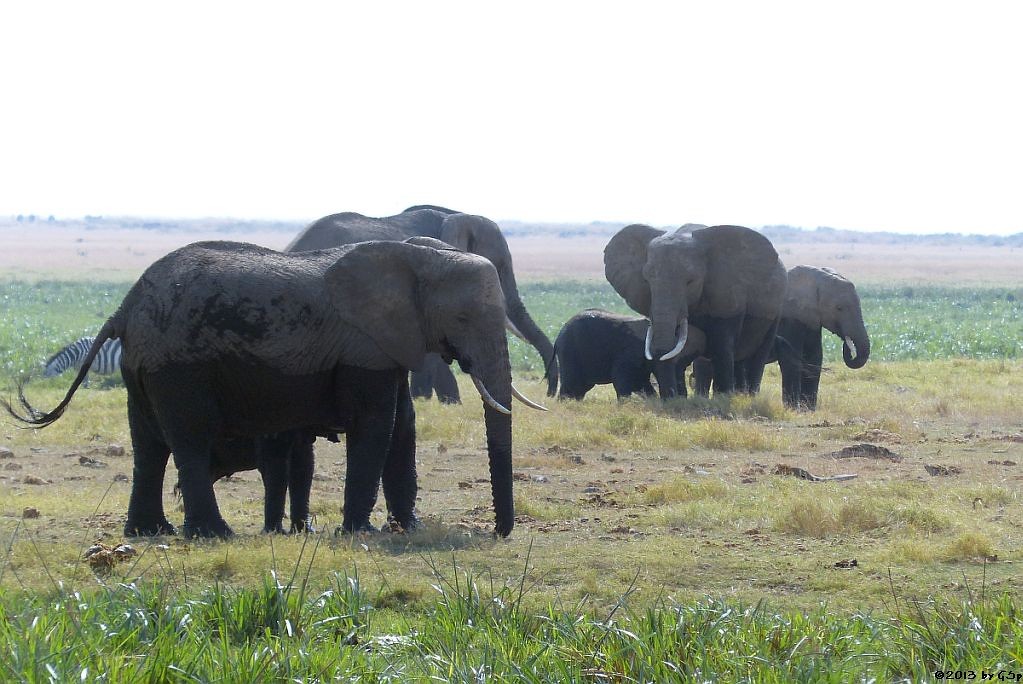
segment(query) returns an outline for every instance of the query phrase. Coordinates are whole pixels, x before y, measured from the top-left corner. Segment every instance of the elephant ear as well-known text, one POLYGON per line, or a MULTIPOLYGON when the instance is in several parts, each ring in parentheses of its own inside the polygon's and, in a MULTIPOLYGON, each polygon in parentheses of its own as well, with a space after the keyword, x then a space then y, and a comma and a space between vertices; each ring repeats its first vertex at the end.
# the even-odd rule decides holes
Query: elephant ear
POLYGON ((444 242, 462 251, 471 251, 470 245, 474 240, 474 228, 477 218, 466 214, 453 214, 446 217, 441 226, 440 239, 444 242))
POLYGON ((383 352, 403 368, 419 369, 428 350, 423 319, 417 306, 419 282, 414 267, 415 254, 425 248, 398 242, 367 242, 355 245, 342 256, 326 271, 325 279, 331 300, 341 318, 373 339, 383 352))
POLYGON ((800 265, 788 270, 785 299, 783 301, 783 316, 797 320, 811 327, 820 325, 821 319, 821 270, 814 267, 800 265))
POLYGON ((643 275, 643 269, 647 261, 649 243, 666 232, 646 225, 634 224, 621 229, 609 242, 604 251, 605 276, 612 286, 625 300, 632 309, 645 316, 650 315, 651 297, 649 285, 643 275))

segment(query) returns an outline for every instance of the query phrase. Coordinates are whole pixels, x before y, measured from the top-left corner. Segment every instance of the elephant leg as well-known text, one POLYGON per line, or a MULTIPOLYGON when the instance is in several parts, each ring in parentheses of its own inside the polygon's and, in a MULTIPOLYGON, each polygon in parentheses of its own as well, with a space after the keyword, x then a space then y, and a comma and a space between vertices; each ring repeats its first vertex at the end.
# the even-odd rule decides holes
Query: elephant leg
POLYGON ((658 387, 659 395, 662 401, 678 396, 679 392, 677 382, 676 367, 678 363, 670 362, 655 362, 653 371, 658 383, 658 387))
POLYGON ((584 398, 586 393, 594 387, 594 383, 590 382, 587 374, 575 364, 562 362, 559 368, 560 382, 559 399, 571 399, 580 400, 584 398))
POLYGON ((216 402, 207 394, 193 388, 209 387, 208 378, 176 371, 172 374, 161 374, 147 387, 154 411, 178 469, 178 476, 185 512, 182 530, 187 539, 195 536, 227 538, 234 533, 221 516, 215 497, 211 475, 211 454, 219 420, 216 402))
POLYGON ((740 316, 729 318, 707 318, 703 328, 707 339, 707 348, 711 353, 711 360, 713 367, 713 386, 715 395, 719 393, 728 394, 732 393, 736 390, 735 375, 735 345, 743 326, 743 320, 740 316))
POLYGON ((693 375, 695 383, 694 389, 696 394, 703 397, 709 397, 713 375, 713 365, 709 358, 701 357, 693 361, 693 375))
POLYGON ((802 375, 802 368, 804 361, 804 348, 807 330, 806 326, 787 320, 782 320, 775 341, 775 355, 779 365, 782 382, 782 396, 784 405, 791 409, 799 409, 802 375))
POLYGON ((457 381, 451 368, 438 357, 433 374, 433 386, 435 390, 439 401, 446 404, 460 404, 461 402, 459 389, 457 381))
POLYGON ((433 392, 433 383, 429 373, 425 371, 412 371, 410 374, 410 383, 411 395, 416 398, 431 399, 433 392))
POLYGON ((137 385, 132 378, 125 377, 129 389, 127 401, 129 426, 133 448, 133 481, 124 533, 128 536, 148 536, 164 534, 176 534, 176 529, 166 518, 163 506, 163 485, 170 449, 164 441, 144 400, 140 400, 137 385))
POLYGON ((257 466, 264 486, 264 533, 284 533, 283 524, 284 509, 288 486, 291 455, 290 442, 294 434, 289 432, 260 438, 258 442, 257 466))
POLYGON ((815 411, 817 406, 819 383, 822 369, 823 357, 821 334, 817 332, 816 336, 810 335, 804 347, 803 354, 803 362, 801 366, 801 375, 799 399, 799 404, 808 410, 815 411))
POLYGON ((300 431, 295 436, 292 443, 289 461, 289 478, 288 483, 290 503, 291 531, 315 532, 311 524, 309 503, 312 483, 315 467, 314 449, 315 435, 310 432, 300 431))
POLYGON ((742 362, 743 367, 743 390, 754 396, 759 392, 767 360, 771 356, 777 335, 778 325, 777 321, 771 325, 758 347, 750 358, 742 362))
POLYGON ((418 490, 417 486, 415 428, 415 412, 407 387, 402 386, 398 388, 394 427, 387 459, 384 465, 382 476, 384 496, 388 511, 388 521, 398 523, 406 532, 415 529, 420 523, 415 511, 415 502, 418 490))
MULTIPOLYGON (((626 398, 636 391, 642 391, 644 382, 649 386, 649 373, 644 374, 644 370, 624 360, 617 360, 611 368, 611 382, 618 399, 626 398)), ((651 385, 651 394, 653 389, 651 385)))
POLYGON ((680 361, 675 368, 675 379, 678 395, 684 398, 688 397, 688 392, 686 384, 686 371, 691 362, 689 361, 680 361))
POLYGON ((748 386, 747 369, 744 361, 737 361, 733 365, 733 373, 736 392, 744 393, 748 393, 748 386))
POLYGON ((348 532, 376 530, 370 522, 370 516, 376 503, 380 482, 386 462, 394 426, 398 387, 403 387, 407 395, 406 372, 368 371, 356 368, 348 368, 343 383, 354 392, 353 405, 357 407, 346 430, 347 458, 343 511, 342 530, 348 532))

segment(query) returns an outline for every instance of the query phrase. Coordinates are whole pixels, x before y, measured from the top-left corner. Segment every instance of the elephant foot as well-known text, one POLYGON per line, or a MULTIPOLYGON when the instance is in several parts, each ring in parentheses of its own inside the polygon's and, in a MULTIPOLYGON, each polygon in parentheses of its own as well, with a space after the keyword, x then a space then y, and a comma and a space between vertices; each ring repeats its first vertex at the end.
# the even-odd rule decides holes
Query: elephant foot
POLYGON ((300 520, 292 523, 290 529, 291 533, 299 533, 314 534, 319 531, 313 526, 309 520, 300 520))
POLYGON ((394 533, 410 533, 422 527, 424 522, 413 511, 409 516, 399 516, 388 515, 387 524, 383 530, 394 533))
POLYGON ((275 527, 264 526, 261 532, 264 534, 277 534, 286 535, 290 533, 284 530, 283 526, 281 524, 277 524, 275 527))
POLYGON ((225 521, 221 519, 197 524, 186 521, 182 528, 185 539, 199 538, 217 538, 226 539, 234 536, 234 532, 225 521))
POLYGON ((129 519, 125 524, 124 531, 124 536, 146 536, 177 535, 177 528, 164 518, 158 520, 149 522, 143 522, 129 519))
POLYGON ((367 521, 360 524, 351 524, 346 521, 343 524, 335 529, 334 534, 336 537, 345 534, 370 533, 374 533, 378 531, 377 528, 367 521))

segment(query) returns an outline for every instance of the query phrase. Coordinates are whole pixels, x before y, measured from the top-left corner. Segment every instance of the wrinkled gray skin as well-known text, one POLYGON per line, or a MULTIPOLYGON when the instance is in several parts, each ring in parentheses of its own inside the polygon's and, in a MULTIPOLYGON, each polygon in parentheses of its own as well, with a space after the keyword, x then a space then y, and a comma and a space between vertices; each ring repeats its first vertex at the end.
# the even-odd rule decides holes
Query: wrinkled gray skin
POLYGON ((800 265, 788 270, 788 284, 778 331, 779 342, 777 355, 782 375, 783 402, 791 408, 816 409, 822 361, 822 330, 826 329, 843 340, 843 359, 847 367, 858 370, 866 363, 870 354, 870 340, 863 318, 858 294, 852 282, 830 268, 800 265), (850 341, 855 348, 855 353, 849 348, 850 341))
MULTIPOLYGON (((436 238, 461 250, 485 257, 495 266, 502 286, 508 318, 539 353, 547 367, 553 356, 553 346, 547 337, 530 316, 520 298, 513 269, 512 258, 507 242, 496 223, 486 218, 431 205, 418 205, 393 216, 376 218, 350 212, 335 214, 317 220, 304 229, 284 250, 290 252, 328 248, 369 240, 403 241, 415 235, 436 238)), ((457 386, 449 368, 441 369, 433 364, 435 388, 442 391, 449 400, 458 401, 457 386), (452 386, 456 389, 453 394, 449 391, 452 386)))
POLYGON ((657 379, 661 398, 686 394, 686 388, 678 384, 690 362, 704 351, 705 335, 698 329, 691 326, 687 342, 680 355, 668 361, 652 361, 645 358, 644 345, 649 322, 646 318, 619 314, 600 309, 587 309, 571 317, 562 328, 555 342, 555 352, 559 361, 560 374, 548 377, 548 397, 558 393, 560 399, 582 399, 588 391, 598 384, 612 384, 619 399, 637 392, 652 396, 654 390, 649 380, 652 373, 657 379))
POLYGON ((758 391, 766 362, 773 345, 785 290, 786 271, 769 240, 755 231, 740 226, 684 227, 670 234, 644 225, 630 225, 618 232, 605 248, 605 273, 609 282, 634 310, 651 320, 651 357, 657 360, 669 355, 683 343, 690 325, 700 328, 706 336, 706 355, 713 363, 713 384, 715 392, 758 391))
MULTIPOLYGON (((146 535, 175 532, 165 516, 161 497, 167 460, 173 452, 185 505, 185 535, 228 536, 233 533, 218 511, 211 478, 211 449, 218 438, 250 438, 289 431, 345 431, 348 458, 342 526, 346 530, 372 529, 369 519, 382 478, 389 511, 403 525, 413 519, 416 494, 414 414, 408 388, 408 369, 420 365, 426 353, 440 353, 480 380, 499 404, 510 407, 511 378, 504 324, 504 300, 495 268, 488 260, 454 250, 393 242, 361 244, 314 252, 286 254, 243 243, 212 242, 189 245, 164 257, 148 268, 98 335, 89 358, 60 404, 47 415, 34 411, 22 397, 23 421, 42 428, 60 418, 105 339, 120 337, 124 348, 122 364, 128 395, 128 414, 134 449, 134 476, 125 533, 146 535)), ((508 535, 514 524, 511 461, 511 415, 483 407, 498 535, 508 535)))

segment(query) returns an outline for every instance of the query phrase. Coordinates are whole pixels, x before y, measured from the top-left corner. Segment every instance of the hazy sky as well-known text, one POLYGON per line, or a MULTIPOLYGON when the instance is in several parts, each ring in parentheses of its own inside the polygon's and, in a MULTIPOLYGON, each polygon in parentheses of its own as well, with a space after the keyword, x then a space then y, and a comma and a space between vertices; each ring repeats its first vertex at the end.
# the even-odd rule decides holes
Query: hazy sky
POLYGON ((499 219, 765 225, 777 223, 870 230, 1023 233, 1023 4, 1016 2, 566 2, 217 2, 5 2, 0 10, 0 214, 200 216, 305 219, 345 210, 385 216, 417 203, 441 204, 499 219))

